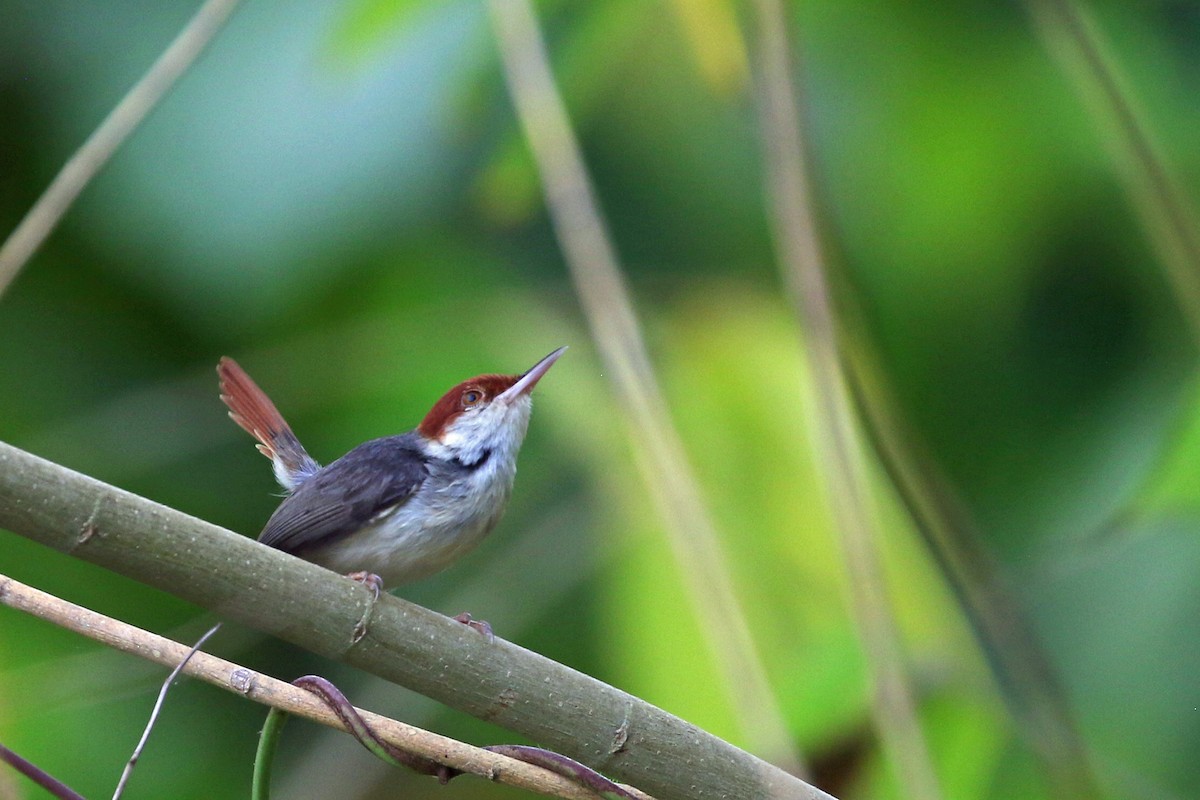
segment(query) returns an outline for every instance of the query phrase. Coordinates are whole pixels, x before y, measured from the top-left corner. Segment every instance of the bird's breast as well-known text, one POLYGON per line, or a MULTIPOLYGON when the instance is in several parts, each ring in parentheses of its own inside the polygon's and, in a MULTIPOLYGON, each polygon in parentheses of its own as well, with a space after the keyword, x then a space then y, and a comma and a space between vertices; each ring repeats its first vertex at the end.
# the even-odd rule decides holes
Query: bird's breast
POLYGON ((401 504, 380 511, 362 529, 307 556, 333 570, 345 573, 364 570, 378 574, 388 588, 422 578, 440 571, 476 547, 498 522, 510 496, 515 475, 515 462, 489 457, 482 464, 466 467, 455 462, 436 460, 429 463, 429 476, 417 491, 401 504))

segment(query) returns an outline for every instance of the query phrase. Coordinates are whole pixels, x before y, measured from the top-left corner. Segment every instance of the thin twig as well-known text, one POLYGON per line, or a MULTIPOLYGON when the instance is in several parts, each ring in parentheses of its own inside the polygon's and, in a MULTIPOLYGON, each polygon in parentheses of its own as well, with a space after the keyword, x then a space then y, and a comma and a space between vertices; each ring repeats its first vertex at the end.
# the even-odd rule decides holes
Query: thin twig
POLYGON ((0 248, 0 296, 21 269, 44 242, 86 186, 181 76, 193 63, 219 30, 237 5, 239 0, 206 0, 182 31, 67 162, 0 248))
MULTIPOLYGON (((160 664, 175 667, 182 664, 182 673, 249 699, 346 732, 348 727, 318 698, 308 691, 239 665, 197 650, 184 665, 192 648, 90 610, 0 575, 0 603, 46 620, 114 648, 160 664)), ((376 735, 390 745, 461 771, 545 795, 573 800, 596 800, 595 794, 548 770, 497 754, 367 711, 357 710, 376 735)))
POLYGON ((200 637, 180 662, 174 667, 161 687, 142 735, 124 769, 114 792, 113 800, 119 800, 129 780, 159 716, 168 691, 174 681, 184 669, 193 656, 197 653, 207 640, 219 630, 221 623, 217 623, 200 637))
POLYGON ((733 708, 750 748, 795 774, 803 773, 803 762, 776 701, 729 576, 716 531, 657 382, 624 281, 615 248, 608 233, 563 102, 557 90, 532 4, 526 0, 492 0, 489 5, 510 94, 533 154, 558 240, 596 343, 632 429, 632 439, 639 452, 643 477, 659 504, 672 547, 706 635, 706 642, 734 699, 733 708))
POLYGON ((36 765, 0 744, 0 761, 6 763, 60 800, 85 800, 84 797, 36 765))
POLYGON ((899 634, 890 607, 876 543, 880 532, 870 510, 871 499, 862 449, 847 393, 839 354, 835 312, 806 174, 805 149, 792 79, 784 10, 780 0, 759 0, 756 7, 759 26, 759 116, 778 264, 803 328, 803 342, 811 365, 819 430, 815 434, 820 458, 850 581, 852 607, 873 679, 873 717, 907 792, 916 798, 940 799, 941 792, 917 716, 916 706, 903 665, 899 634))

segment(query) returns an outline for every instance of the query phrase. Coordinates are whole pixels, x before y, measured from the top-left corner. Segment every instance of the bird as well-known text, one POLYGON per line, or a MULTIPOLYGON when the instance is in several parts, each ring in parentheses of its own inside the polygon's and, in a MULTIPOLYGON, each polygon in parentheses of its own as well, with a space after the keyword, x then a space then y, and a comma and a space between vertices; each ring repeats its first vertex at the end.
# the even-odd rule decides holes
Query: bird
POLYGON ((275 477, 287 494, 260 532, 257 541, 361 581, 378 593, 435 574, 475 548, 499 522, 511 494, 519 451, 529 425, 533 389, 567 348, 559 347, 520 375, 483 374, 459 383, 441 396, 413 431, 366 441, 324 467, 310 456, 268 396, 231 357, 219 360, 220 397, 233 421, 257 440, 256 448, 271 460, 275 477))

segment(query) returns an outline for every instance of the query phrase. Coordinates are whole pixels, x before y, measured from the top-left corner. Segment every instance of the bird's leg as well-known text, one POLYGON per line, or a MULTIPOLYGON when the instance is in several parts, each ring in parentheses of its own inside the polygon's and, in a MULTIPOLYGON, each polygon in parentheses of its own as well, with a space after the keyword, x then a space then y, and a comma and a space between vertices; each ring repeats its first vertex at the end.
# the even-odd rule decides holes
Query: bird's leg
POLYGON ((362 584, 372 592, 372 596, 362 616, 356 625, 352 634, 352 643, 358 643, 365 635, 370 617, 383 589, 383 580, 376 574, 365 571, 357 571, 346 574, 348 578, 362 584))
POLYGON ((451 618, 456 621, 468 626, 483 635, 489 643, 493 642, 495 637, 490 623, 484 620, 474 620, 469 612, 463 612, 451 618))

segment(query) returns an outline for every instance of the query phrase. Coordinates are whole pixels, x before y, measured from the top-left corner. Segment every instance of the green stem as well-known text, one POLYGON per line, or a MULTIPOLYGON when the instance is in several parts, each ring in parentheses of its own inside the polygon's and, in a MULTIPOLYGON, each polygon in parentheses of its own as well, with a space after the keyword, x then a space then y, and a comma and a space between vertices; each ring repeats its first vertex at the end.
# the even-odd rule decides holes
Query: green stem
POLYGON ((269 800, 272 765, 283 727, 289 717, 289 713, 273 707, 268 714, 260 735, 259 743, 255 757, 252 787, 252 800, 269 800))

